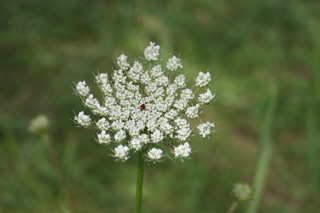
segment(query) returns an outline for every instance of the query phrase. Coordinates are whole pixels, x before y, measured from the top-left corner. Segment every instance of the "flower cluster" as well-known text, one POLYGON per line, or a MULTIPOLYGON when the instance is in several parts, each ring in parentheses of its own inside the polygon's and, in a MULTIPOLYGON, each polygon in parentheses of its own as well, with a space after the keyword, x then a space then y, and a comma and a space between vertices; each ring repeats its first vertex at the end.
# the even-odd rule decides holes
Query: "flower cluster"
POLYGON ((178 74, 174 75, 179 69, 183 68, 181 59, 174 56, 167 61, 166 66, 162 66, 158 63, 160 47, 151 42, 150 44, 144 51, 144 55, 146 60, 142 62, 136 61, 129 63, 127 57, 123 54, 118 57, 116 63, 117 67, 111 76, 106 73, 101 73, 94 77, 103 95, 103 99, 101 102, 91 94, 90 90, 85 81, 81 81, 76 84, 75 92, 82 98, 84 104, 95 116, 101 118, 96 120, 81 112, 75 116, 74 120, 79 126, 94 128, 98 130, 97 141, 102 144, 116 145, 113 149, 114 157, 121 161, 127 161, 131 152, 143 151, 148 159, 155 162, 161 160, 166 150, 170 150, 176 158, 188 158, 192 152, 191 148, 188 141, 193 132, 197 132, 203 137, 208 136, 212 131, 214 124, 209 122, 201 123, 196 126, 190 126, 189 119, 199 118, 199 115, 203 106, 212 102, 215 96, 208 88, 204 93, 197 94, 200 88, 207 86, 211 80, 211 76, 209 72, 205 73, 200 72, 195 83, 195 91, 186 87, 186 78, 184 74, 178 74))
POLYGON ((244 183, 238 183, 233 186, 233 190, 232 192, 235 198, 239 201, 245 201, 250 199, 252 195, 252 191, 250 186, 248 184, 244 183))

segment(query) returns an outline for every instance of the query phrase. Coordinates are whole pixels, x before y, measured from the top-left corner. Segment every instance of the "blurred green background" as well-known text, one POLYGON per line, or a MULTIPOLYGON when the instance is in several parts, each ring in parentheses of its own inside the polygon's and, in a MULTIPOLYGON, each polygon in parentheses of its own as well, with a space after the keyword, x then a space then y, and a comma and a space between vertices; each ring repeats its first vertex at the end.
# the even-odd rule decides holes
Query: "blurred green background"
MULTIPOLYGON (((114 162, 109 148, 97 144, 93 138, 93 132, 75 127, 72 121, 73 113, 84 109, 79 98, 73 94, 72 86, 75 81, 85 80, 94 88, 93 74, 98 72, 111 72, 117 55, 125 53, 133 60, 143 55, 142 49, 152 40, 161 46, 163 58, 168 58, 170 53, 178 55, 184 60, 184 68, 189 79, 195 78, 198 72, 209 70, 215 77, 210 88, 216 92, 216 101, 205 109, 204 119, 208 118, 216 123, 216 132, 209 139, 193 138, 192 143, 197 152, 193 154, 193 160, 174 163, 167 159, 162 163, 146 166, 142 212, 226 212, 233 200, 230 194, 233 184, 239 182, 254 183, 257 168, 267 171, 258 212, 320 212, 320 182, 319 119, 320 87, 320 2, 315 0, 298 1, 294 0, 224 0, 124 1, 26 0, 1 1, 0 14, 0 212, 68 212, 67 203, 60 187, 58 177, 44 143, 41 139, 27 130, 30 120, 39 114, 46 114, 50 119, 50 136, 63 170, 76 212, 131 212, 134 207, 137 157, 133 157, 126 163, 114 162)), ((236 212, 246 212, 249 201, 237 207, 236 212)))

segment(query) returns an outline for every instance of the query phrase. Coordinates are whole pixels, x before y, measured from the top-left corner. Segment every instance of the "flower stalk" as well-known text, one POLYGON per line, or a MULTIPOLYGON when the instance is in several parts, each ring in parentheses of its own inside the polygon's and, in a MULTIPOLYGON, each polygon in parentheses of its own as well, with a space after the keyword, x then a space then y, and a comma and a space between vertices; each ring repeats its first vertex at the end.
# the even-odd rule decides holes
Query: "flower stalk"
POLYGON ((143 190, 143 183, 144 165, 144 160, 143 153, 144 152, 140 151, 138 157, 137 177, 136 190, 136 204, 135 213, 140 213, 141 211, 142 196, 143 190))

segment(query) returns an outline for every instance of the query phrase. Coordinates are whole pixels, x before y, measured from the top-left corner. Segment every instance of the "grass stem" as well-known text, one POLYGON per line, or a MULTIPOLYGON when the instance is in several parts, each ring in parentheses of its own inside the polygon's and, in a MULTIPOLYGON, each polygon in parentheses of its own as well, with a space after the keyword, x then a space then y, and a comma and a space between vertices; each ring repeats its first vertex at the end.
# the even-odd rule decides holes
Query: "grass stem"
POLYGON ((247 213, 256 213, 258 208, 258 207, 264 187, 267 178, 267 174, 271 157, 272 151, 272 147, 271 128, 273 123, 273 119, 275 114, 277 99, 278 93, 278 89, 276 85, 271 95, 268 106, 259 135, 259 150, 258 159, 255 172, 253 186, 254 191, 253 195, 252 200, 248 206, 247 213))

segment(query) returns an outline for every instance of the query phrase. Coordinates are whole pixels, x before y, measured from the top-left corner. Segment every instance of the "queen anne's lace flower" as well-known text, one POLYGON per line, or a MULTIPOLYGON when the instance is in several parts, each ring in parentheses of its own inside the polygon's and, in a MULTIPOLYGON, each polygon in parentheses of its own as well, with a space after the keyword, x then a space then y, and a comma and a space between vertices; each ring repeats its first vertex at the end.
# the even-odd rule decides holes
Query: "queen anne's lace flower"
MULTIPOLYGON (((191 148, 188 142, 193 132, 199 131, 200 136, 205 137, 211 133, 214 124, 209 122, 200 124, 196 127, 191 125, 187 119, 199 118, 200 112, 200 107, 211 102, 214 98, 214 95, 208 88, 198 95, 191 88, 187 88, 186 78, 184 74, 180 74, 172 76, 177 70, 182 68, 181 59, 174 56, 167 61, 165 69, 158 62, 160 49, 159 45, 152 43, 144 50, 145 59, 151 63, 145 64, 138 61, 133 62, 128 62, 127 57, 123 54, 118 57, 116 61, 117 67, 112 74, 100 73, 94 77, 102 93, 103 99, 99 101, 91 92, 85 81, 81 81, 76 84, 75 92, 81 97, 84 104, 96 117, 101 117, 96 120, 92 120, 89 115, 85 115, 83 111, 73 118, 77 124, 84 127, 96 128, 99 131, 97 135, 97 141, 102 144, 110 144, 110 146, 117 146, 113 149, 114 157, 121 161, 125 161, 129 158, 129 154, 133 152, 141 152, 145 153, 145 157, 153 161, 159 161, 163 156, 166 147, 173 152, 176 158, 188 158, 191 153, 191 148), (177 142, 184 143, 177 146, 173 145, 177 142), (170 145, 165 141, 171 141, 170 145), (170 70, 167 74, 165 70, 170 70)), ((210 73, 203 74, 201 71, 195 81, 196 90, 200 89, 208 85, 211 79, 210 73)))

